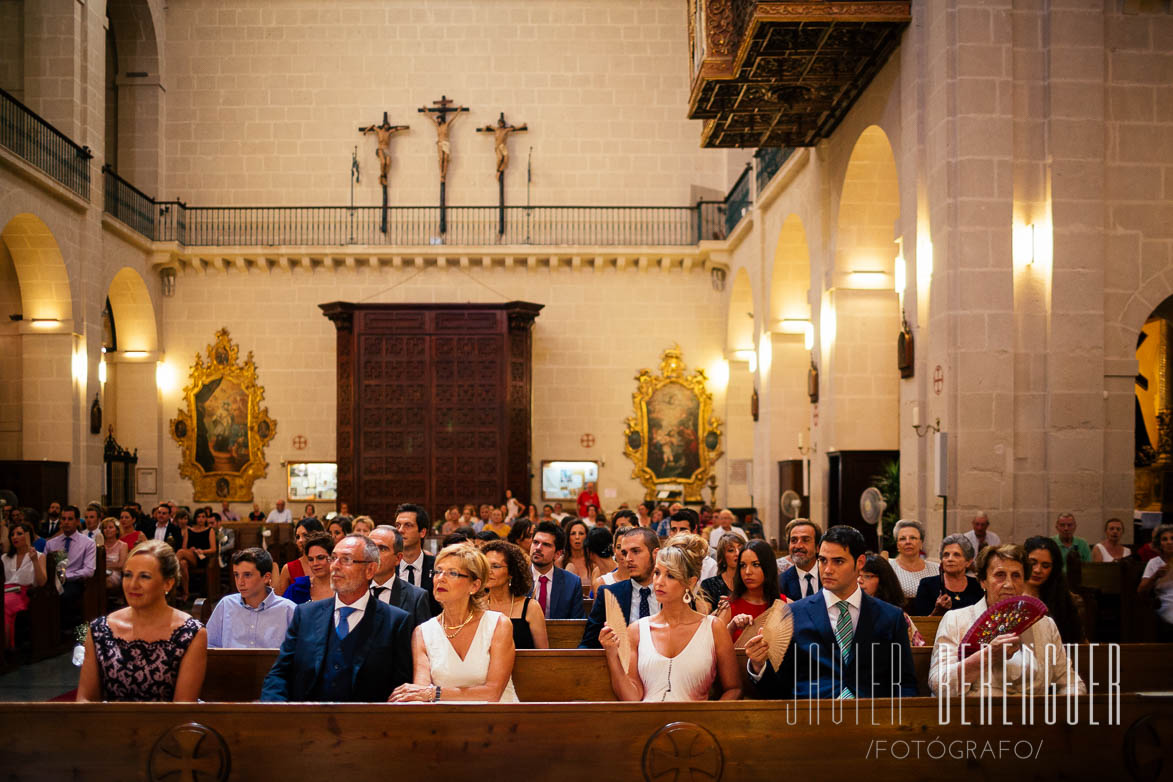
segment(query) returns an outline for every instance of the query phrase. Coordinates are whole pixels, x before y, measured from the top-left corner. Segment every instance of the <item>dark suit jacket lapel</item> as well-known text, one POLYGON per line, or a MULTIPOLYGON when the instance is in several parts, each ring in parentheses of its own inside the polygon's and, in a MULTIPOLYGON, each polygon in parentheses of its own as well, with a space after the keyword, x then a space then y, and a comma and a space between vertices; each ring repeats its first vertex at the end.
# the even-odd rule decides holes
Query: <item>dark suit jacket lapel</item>
POLYGON ((403 579, 397 577, 394 581, 390 593, 390 604, 397 607, 402 607, 403 579))
POLYGON ((327 633, 334 633, 334 603, 333 598, 314 605, 313 609, 318 612, 317 616, 311 611, 307 618, 307 627, 303 632, 312 633, 311 640, 316 646, 314 657, 314 667, 307 692, 312 690, 319 678, 325 662, 329 640, 327 633))
POLYGON ((560 618, 564 613, 561 609, 562 598, 565 585, 565 571, 561 568, 555 566, 552 571, 552 576, 551 585, 552 591, 550 607, 550 614, 556 615, 560 618))
POLYGON ((358 674, 372 645, 370 639, 377 636, 383 630, 384 620, 383 613, 379 611, 379 601, 368 600, 367 606, 359 623, 354 632, 356 644, 352 668, 352 687, 355 682, 358 674))

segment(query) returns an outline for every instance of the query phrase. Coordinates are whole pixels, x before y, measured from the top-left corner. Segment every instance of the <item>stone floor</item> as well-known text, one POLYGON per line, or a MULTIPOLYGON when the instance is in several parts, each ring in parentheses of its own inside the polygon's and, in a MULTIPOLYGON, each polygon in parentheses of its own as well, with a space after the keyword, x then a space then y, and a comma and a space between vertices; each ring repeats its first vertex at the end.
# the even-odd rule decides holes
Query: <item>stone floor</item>
POLYGON ((78 683, 79 669, 72 664, 72 653, 66 653, 29 665, 22 665, 0 676, 0 701, 45 701, 75 689, 78 683))

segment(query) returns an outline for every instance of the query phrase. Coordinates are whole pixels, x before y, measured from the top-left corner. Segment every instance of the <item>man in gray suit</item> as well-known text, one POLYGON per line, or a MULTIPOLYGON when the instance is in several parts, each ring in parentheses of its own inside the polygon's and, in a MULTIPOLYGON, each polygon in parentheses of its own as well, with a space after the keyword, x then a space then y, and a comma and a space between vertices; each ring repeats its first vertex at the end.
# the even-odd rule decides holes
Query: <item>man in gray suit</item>
POLYGON ((379 563, 378 568, 371 582, 372 595, 378 600, 404 610, 412 620, 412 627, 427 621, 432 616, 427 592, 421 588, 411 585, 401 578, 397 578, 397 570, 403 555, 404 543, 403 538, 396 528, 389 525, 380 525, 373 530, 369 536, 375 543, 379 552, 379 563))

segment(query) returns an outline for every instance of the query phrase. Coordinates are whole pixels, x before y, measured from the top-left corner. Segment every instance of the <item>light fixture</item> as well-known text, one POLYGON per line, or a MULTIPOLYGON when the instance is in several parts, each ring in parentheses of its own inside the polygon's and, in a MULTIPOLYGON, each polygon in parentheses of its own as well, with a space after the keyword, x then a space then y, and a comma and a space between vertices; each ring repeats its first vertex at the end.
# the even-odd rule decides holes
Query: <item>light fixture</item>
POLYGON ((175 268, 171 267, 165 267, 159 271, 161 282, 163 297, 172 297, 175 292, 177 274, 175 268))
POLYGON ((156 369, 156 384, 159 391, 166 393, 171 392, 176 386, 176 370, 163 360, 157 362, 156 369))
POLYGON ((921 424, 920 405, 914 405, 912 409, 912 425, 918 437, 925 437, 929 432, 940 433, 940 419, 936 418, 934 424, 921 424))
POLYGON ((1023 266, 1033 265, 1035 258, 1035 239, 1036 229, 1034 223, 1030 224, 1019 225, 1014 228, 1013 235, 1013 259, 1016 265, 1023 266))
POLYGON ((72 359, 72 375, 74 380, 79 383, 84 383, 87 369, 87 354, 84 343, 79 341, 73 352, 72 359))
POLYGON ((147 351, 134 350, 130 351, 124 351, 122 355, 126 358, 137 359, 145 358, 149 355, 147 351))
POLYGON ((99 383, 104 385, 107 380, 107 365, 104 358, 99 361, 98 368, 98 377, 99 383))
POLYGON ((804 350, 811 350, 813 347, 813 324, 808 319, 784 319, 779 322, 778 327, 779 333, 788 334, 802 334, 804 337, 804 350))
POLYGON ((888 283, 888 273, 878 270, 859 270, 848 273, 850 287, 856 289, 866 289, 875 290, 887 288, 888 283))
POLYGON ((902 239, 897 239, 898 251, 894 261, 894 288, 896 292, 902 296, 905 292, 907 283, 907 276, 906 263, 902 249, 902 239))
POLYGON ((30 320, 32 327, 42 329, 50 329, 55 328, 59 325, 60 320, 56 318, 34 318, 30 320))
POLYGON ((723 291, 725 287, 727 273, 725 269, 721 267, 714 266, 710 271, 711 281, 713 289, 717 291, 723 291))

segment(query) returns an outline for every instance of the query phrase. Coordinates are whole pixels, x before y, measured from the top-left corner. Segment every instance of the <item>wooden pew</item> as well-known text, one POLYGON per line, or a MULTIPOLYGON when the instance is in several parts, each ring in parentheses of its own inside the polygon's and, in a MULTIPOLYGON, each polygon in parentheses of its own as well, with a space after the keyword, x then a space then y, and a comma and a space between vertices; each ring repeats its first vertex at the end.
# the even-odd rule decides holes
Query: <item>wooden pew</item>
POLYGON ((911 779, 1123 779, 1125 767, 1146 770, 1138 779, 1157 779, 1162 772, 1163 749, 1173 745, 1173 696, 1124 695, 1117 719, 1108 724, 1106 695, 1093 700, 1099 724, 1090 724, 1085 703, 1073 726, 1063 716, 1048 726, 1041 697, 1032 701, 1034 721, 1024 720, 1021 700, 1012 700, 1003 715, 999 701, 987 726, 963 723, 956 712, 943 722, 935 698, 841 702, 837 719, 830 702, 608 703, 570 704, 332 704, 0 703, 0 725, 19 726, 20 739, 5 750, 5 778, 12 780, 73 779, 221 780, 232 779, 371 779, 385 776, 390 763, 400 778, 455 779, 474 773, 488 777, 596 782, 600 777, 623 780, 820 778, 829 775, 880 782, 907 782, 911 779), (589 758, 582 762, 551 761, 551 756, 573 746, 589 747, 589 758), (574 724, 573 741, 564 731, 574 724))
MULTIPOLYGON (((523 702, 550 701, 609 701, 615 699, 602 650, 552 649, 548 650, 517 650, 512 678, 518 695, 523 702)), ((277 650, 211 649, 201 699, 209 701, 249 701, 259 697, 262 682, 277 655, 277 650)), ((1156 691, 1173 691, 1173 659, 1166 644, 1128 644, 1119 646, 1121 666, 1120 687, 1125 692, 1156 691)), ((1088 645, 1080 645, 1076 668, 1086 683, 1093 674, 1099 692, 1105 688, 1109 679, 1109 660, 1107 647, 1097 647, 1089 660, 1088 645)), ((928 674, 931 658, 931 646, 912 649, 918 687, 922 694, 929 695, 928 674)), ((746 697, 752 696, 754 688, 746 672, 744 651, 738 650, 738 660, 746 697)))
POLYGON ((933 644, 942 616, 912 616, 911 618, 914 624, 924 638, 927 644, 931 646, 933 644))
POLYGON ((577 647, 582 638, 586 624, 586 620, 567 619, 568 620, 546 620, 546 625, 550 649, 573 649, 577 647))
MULTIPOLYGON (((28 654, 30 661, 34 662, 59 654, 73 646, 75 640, 71 633, 63 637, 61 625, 61 601, 54 582, 55 559, 46 562, 47 580, 44 586, 29 589, 29 609, 17 616, 17 627, 27 634, 29 645, 28 654)), ((106 599, 105 548, 100 546, 96 550, 94 573, 86 582, 82 600, 82 616, 85 623, 107 612, 106 599)))

